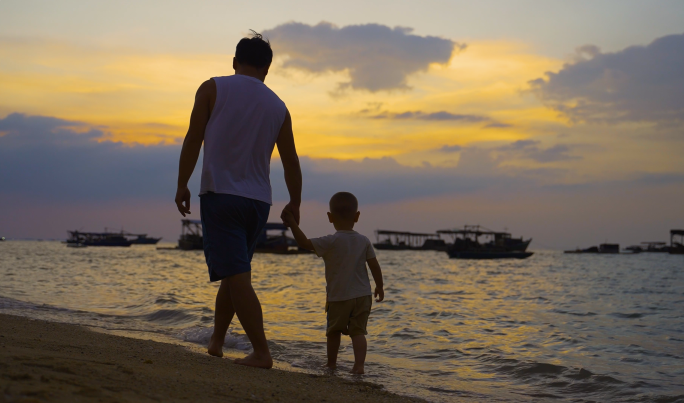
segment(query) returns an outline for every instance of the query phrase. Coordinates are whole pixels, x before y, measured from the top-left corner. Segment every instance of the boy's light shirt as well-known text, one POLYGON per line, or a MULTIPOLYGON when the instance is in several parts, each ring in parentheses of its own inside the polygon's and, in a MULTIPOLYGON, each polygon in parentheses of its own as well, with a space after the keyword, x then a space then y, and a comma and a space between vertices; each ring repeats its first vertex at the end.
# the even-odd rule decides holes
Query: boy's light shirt
POLYGON ((341 230, 333 234, 318 238, 310 239, 316 254, 324 259, 325 265, 326 288, 327 294, 327 302, 343 301, 368 295, 372 295, 371 287, 366 265, 367 260, 376 257, 372 244, 368 238, 352 230, 341 230))

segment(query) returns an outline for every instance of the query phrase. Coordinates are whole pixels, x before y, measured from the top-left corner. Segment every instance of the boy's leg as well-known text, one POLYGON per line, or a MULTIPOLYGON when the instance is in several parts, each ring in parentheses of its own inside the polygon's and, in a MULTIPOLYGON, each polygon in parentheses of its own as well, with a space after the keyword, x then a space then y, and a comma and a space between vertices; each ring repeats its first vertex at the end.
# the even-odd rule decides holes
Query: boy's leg
POLYGON ((326 366, 331 369, 335 369, 340 345, 341 341, 341 332, 335 332, 327 336, 327 352, 328 362, 326 366))
POLYGON ((234 275, 226 279, 230 290, 231 301, 239 320, 253 347, 254 352, 242 359, 235 360, 235 363, 243 365, 264 368, 271 368, 273 363, 269 348, 266 339, 263 326, 263 315, 260 302, 251 284, 251 272, 246 272, 234 275))
POLYGON ((364 364, 366 356, 367 350, 367 343, 365 335, 357 335, 352 337, 351 338, 352 342, 355 361, 353 368, 350 372, 353 374, 364 374, 364 364))
POLYGON ((234 316, 235 312, 231 299, 230 290, 227 280, 222 280, 216 297, 215 310, 215 323, 214 330, 209 343, 208 350, 208 354, 213 356, 222 357, 223 353, 222 349, 227 331, 234 316))

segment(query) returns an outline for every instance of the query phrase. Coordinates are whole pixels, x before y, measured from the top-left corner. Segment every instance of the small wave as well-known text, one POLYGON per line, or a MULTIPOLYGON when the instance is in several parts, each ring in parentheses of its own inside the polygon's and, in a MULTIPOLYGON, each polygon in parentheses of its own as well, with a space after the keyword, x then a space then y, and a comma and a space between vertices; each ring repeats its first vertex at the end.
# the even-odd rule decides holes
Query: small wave
POLYGON ((158 297, 155 301, 154 303, 158 305, 175 305, 179 303, 179 301, 175 298, 172 296, 168 296, 170 297, 158 297))
POLYGON ((641 318, 647 315, 648 314, 642 313, 611 313, 610 316, 613 316, 618 318, 629 319, 641 318))
MULTIPOLYGON (((213 327, 203 327, 196 326, 184 329, 178 333, 177 337, 185 341, 206 346, 209 342, 213 333, 213 327)), ((251 344, 246 335, 242 335, 229 331, 226 335, 224 341, 224 348, 230 348, 243 351, 247 351, 251 349, 251 344)))
POLYGON ((141 318, 147 321, 159 324, 170 325, 176 325, 195 321, 197 317, 182 310, 173 310, 163 309, 154 312, 150 314, 144 315, 141 318))
POLYGON ((580 317, 591 316, 596 316, 597 314, 593 312, 577 312, 569 311, 558 309, 552 309, 551 312, 576 316, 582 316, 580 317))

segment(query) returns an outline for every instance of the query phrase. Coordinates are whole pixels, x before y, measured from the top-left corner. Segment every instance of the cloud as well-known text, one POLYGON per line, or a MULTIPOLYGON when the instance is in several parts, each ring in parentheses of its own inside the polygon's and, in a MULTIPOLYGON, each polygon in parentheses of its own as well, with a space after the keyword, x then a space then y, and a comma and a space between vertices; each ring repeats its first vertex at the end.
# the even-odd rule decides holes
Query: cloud
POLYGON ((177 162, 180 150, 179 146, 134 146, 104 140, 106 133, 85 123, 42 116, 30 116, 14 113, 0 120, 0 153, 0 193, 26 196, 51 200, 112 200, 167 197, 174 192, 177 173, 177 162))
POLYGON ((614 123, 626 121, 638 122, 675 123, 684 121, 684 46, 684 34, 661 37, 646 46, 632 46, 618 52, 610 53, 601 53, 597 47, 590 45, 579 48, 574 61, 566 64, 557 72, 547 72, 545 78, 539 78, 529 82, 531 91, 546 105, 560 112, 575 121, 614 123))
POLYGON ((501 158, 510 159, 515 158, 532 160, 539 163, 549 163, 562 161, 583 159, 579 156, 570 154, 571 150, 570 146, 563 144, 557 144, 546 148, 540 147, 540 141, 534 140, 519 140, 507 145, 496 148, 496 151, 503 154, 501 158))
POLYGON ((461 151, 462 149, 462 147, 458 145, 454 145, 448 146, 450 145, 444 145, 443 147, 439 148, 439 151, 447 153, 451 153, 461 151))
MULTIPOLYGON (((0 139, 0 195, 29 197, 35 200, 109 202, 116 200, 171 200, 176 185, 179 145, 129 145, 105 140, 108 134, 85 123, 46 117, 12 114, 0 120, 0 128, 5 133, 0 139)), ((438 195, 468 192, 492 186, 511 186, 527 178, 512 178, 506 173, 498 173, 490 150, 466 149, 461 152, 459 167, 420 166, 414 167, 402 165, 392 158, 368 158, 358 161, 348 160, 300 158, 305 179, 304 199, 325 202, 336 190, 349 189, 368 202, 386 202, 438 195)), ((287 196, 281 164, 275 160, 272 165, 272 183, 275 200, 285 200, 287 196)), ((192 178, 191 189, 197 193, 199 176, 199 166, 192 178)))
POLYGON ((512 127, 512 125, 495 121, 488 116, 471 114, 458 114, 445 111, 432 112, 416 111, 392 112, 379 110, 381 103, 372 108, 365 108, 359 112, 361 116, 371 119, 404 120, 416 120, 438 122, 451 122, 468 124, 483 123, 487 123, 484 128, 505 128, 512 127))
POLYGON ((368 90, 372 92, 383 90, 404 89, 408 88, 407 77, 412 74, 427 70, 432 63, 447 64, 451 58, 453 52, 463 50, 466 46, 447 39, 431 36, 421 36, 412 34, 412 28, 400 27, 392 28, 378 24, 351 25, 339 27, 327 22, 321 22, 315 26, 294 22, 290 22, 262 32, 271 42, 276 55, 288 55, 283 67, 301 70, 312 73, 339 72, 349 71, 350 82, 340 83, 340 89, 346 88, 368 90))
POLYGON ((492 122, 492 123, 486 125, 485 128, 508 128, 513 127, 513 125, 505 123, 496 122, 492 122))
POLYGON ((374 115, 370 115, 367 117, 374 119, 412 120, 439 121, 456 121, 470 123, 478 123, 492 121, 489 117, 479 115, 463 114, 456 114, 444 111, 428 113, 421 111, 407 111, 398 113, 394 113, 385 111, 374 115))

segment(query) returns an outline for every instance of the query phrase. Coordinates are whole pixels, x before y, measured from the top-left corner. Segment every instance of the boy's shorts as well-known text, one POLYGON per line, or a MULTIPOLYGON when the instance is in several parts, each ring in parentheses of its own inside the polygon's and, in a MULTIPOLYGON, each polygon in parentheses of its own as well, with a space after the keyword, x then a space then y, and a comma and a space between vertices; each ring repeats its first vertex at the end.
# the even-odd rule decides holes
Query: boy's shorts
POLYGON ((366 327, 372 304, 372 295, 365 296, 343 301, 334 301, 326 303, 327 309, 327 324, 326 337, 334 333, 340 332, 351 337, 362 335, 367 335, 366 327))

